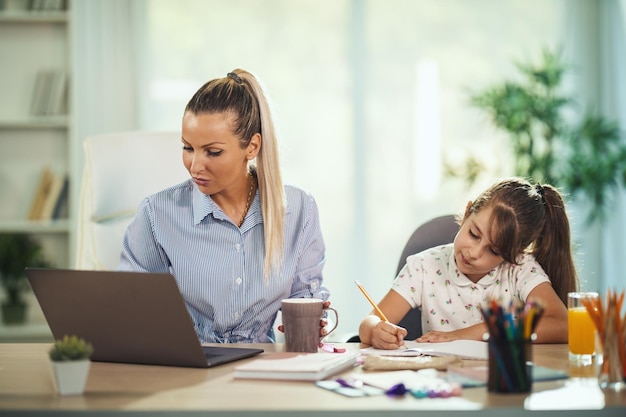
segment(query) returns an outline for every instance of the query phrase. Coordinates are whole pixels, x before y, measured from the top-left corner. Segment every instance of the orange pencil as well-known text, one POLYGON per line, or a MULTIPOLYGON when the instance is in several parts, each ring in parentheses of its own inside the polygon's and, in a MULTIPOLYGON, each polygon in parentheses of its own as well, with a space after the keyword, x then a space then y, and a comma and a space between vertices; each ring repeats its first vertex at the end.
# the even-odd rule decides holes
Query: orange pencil
MULTIPOLYGON (((390 322, 389 321, 384 314, 377 305, 372 299, 359 281, 355 280, 355 283, 369 302, 372 306, 378 317, 382 320, 386 322, 390 322)), ((400 347, 404 347, 406 350, 406 344, 405 346, 404 340, 399 340, 400 346, 400 347)))
POLYGON ((384 314, 375 303, 368 294, 360 282, 355 280, 355 283, 369 302, 372 306, 378 317, 382 320, 388 322, 388 320, 384 314))

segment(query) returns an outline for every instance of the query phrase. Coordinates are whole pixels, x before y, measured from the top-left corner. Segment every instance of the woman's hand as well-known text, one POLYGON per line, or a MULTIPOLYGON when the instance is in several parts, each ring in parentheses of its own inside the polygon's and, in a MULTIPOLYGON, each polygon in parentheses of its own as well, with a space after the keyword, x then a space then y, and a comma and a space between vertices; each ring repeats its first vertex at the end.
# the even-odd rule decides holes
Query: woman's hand
MULTIPOLYGON (((323 346, 322 339, 329 333, 326 329, 328 322, 325 318, 321 318, 320 323, 321 328, 320 329, 320 342, 319 346, 321 347, 323 346)), ((323 309, 326 309, 330 307, 330 301, 324 301, 323 304, 323 309)), ((277 328, 280 332, 284 333, 284 325, 280 324, 277 328)))

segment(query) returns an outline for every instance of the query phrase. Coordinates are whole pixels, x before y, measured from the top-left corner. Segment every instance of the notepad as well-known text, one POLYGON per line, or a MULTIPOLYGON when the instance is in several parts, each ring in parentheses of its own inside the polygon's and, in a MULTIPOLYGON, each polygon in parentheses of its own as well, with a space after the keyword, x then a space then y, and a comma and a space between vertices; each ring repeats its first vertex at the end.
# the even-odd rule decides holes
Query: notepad
POLYGON ((421 355, 440 356, 448 356, 453 355, 463 359, 484 360, 488 360, 488 351, 487 342, 472 340, 454 340, 454 341, 434 343, 420 343, 413 341, 405 341, 406 348, 402 348, 394 350, 390 350, 376 349, 372 347, 361 349, 360 352, 365 355, 394 356, 417 356, 421 355))
POLYGON ((349 351, 342 353, 331 353, 327 352, 307 353, 281 352, 262 357, 238 366, 234 370, 234 378, 239 379, 264 379, 285 380, 318 381, 355 366, 358 355, 358 352, 349 351))
MULTIPOLYGON (((448 380, 451 381, 457 382, 466 387, 482 386, 486 385, 488 377, 488 366, 471 366, 467 367, 459 366, 448 366, 447 371, 448 380)), ((569 376, 567 372, 560 370, 540 366, 533 364, 531 368, 531 373, 533 382, 548 381, 552 380, 567 379, 569 376)))

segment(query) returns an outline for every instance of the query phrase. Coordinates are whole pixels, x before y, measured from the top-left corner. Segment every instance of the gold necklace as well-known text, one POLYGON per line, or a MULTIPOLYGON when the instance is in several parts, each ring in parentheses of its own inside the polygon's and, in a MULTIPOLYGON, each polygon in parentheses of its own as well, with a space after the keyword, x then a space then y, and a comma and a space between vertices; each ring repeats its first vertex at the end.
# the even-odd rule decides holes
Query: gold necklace
POLYGON ((248 195, 245 209, 243 213, 239 222, 238 227, 242 228, 241 227, 249 210, 252 200, 253 193, 255 188, 256 180, 255 176, 251 174, 251 184, 248 195))

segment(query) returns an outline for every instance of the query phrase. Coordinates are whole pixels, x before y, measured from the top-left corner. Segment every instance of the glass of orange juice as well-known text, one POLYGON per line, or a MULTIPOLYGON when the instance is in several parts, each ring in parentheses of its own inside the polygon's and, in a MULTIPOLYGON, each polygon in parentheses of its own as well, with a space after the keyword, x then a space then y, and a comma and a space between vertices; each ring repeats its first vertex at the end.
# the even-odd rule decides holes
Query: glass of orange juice
POLYGON ((598 292, 570 292, 568 295, 568 336, 569 356, 570 360, 581 365, 592 365, 596 350, 596 330, 593 322, 582 301, 587 298, 599 298, 598 292))

